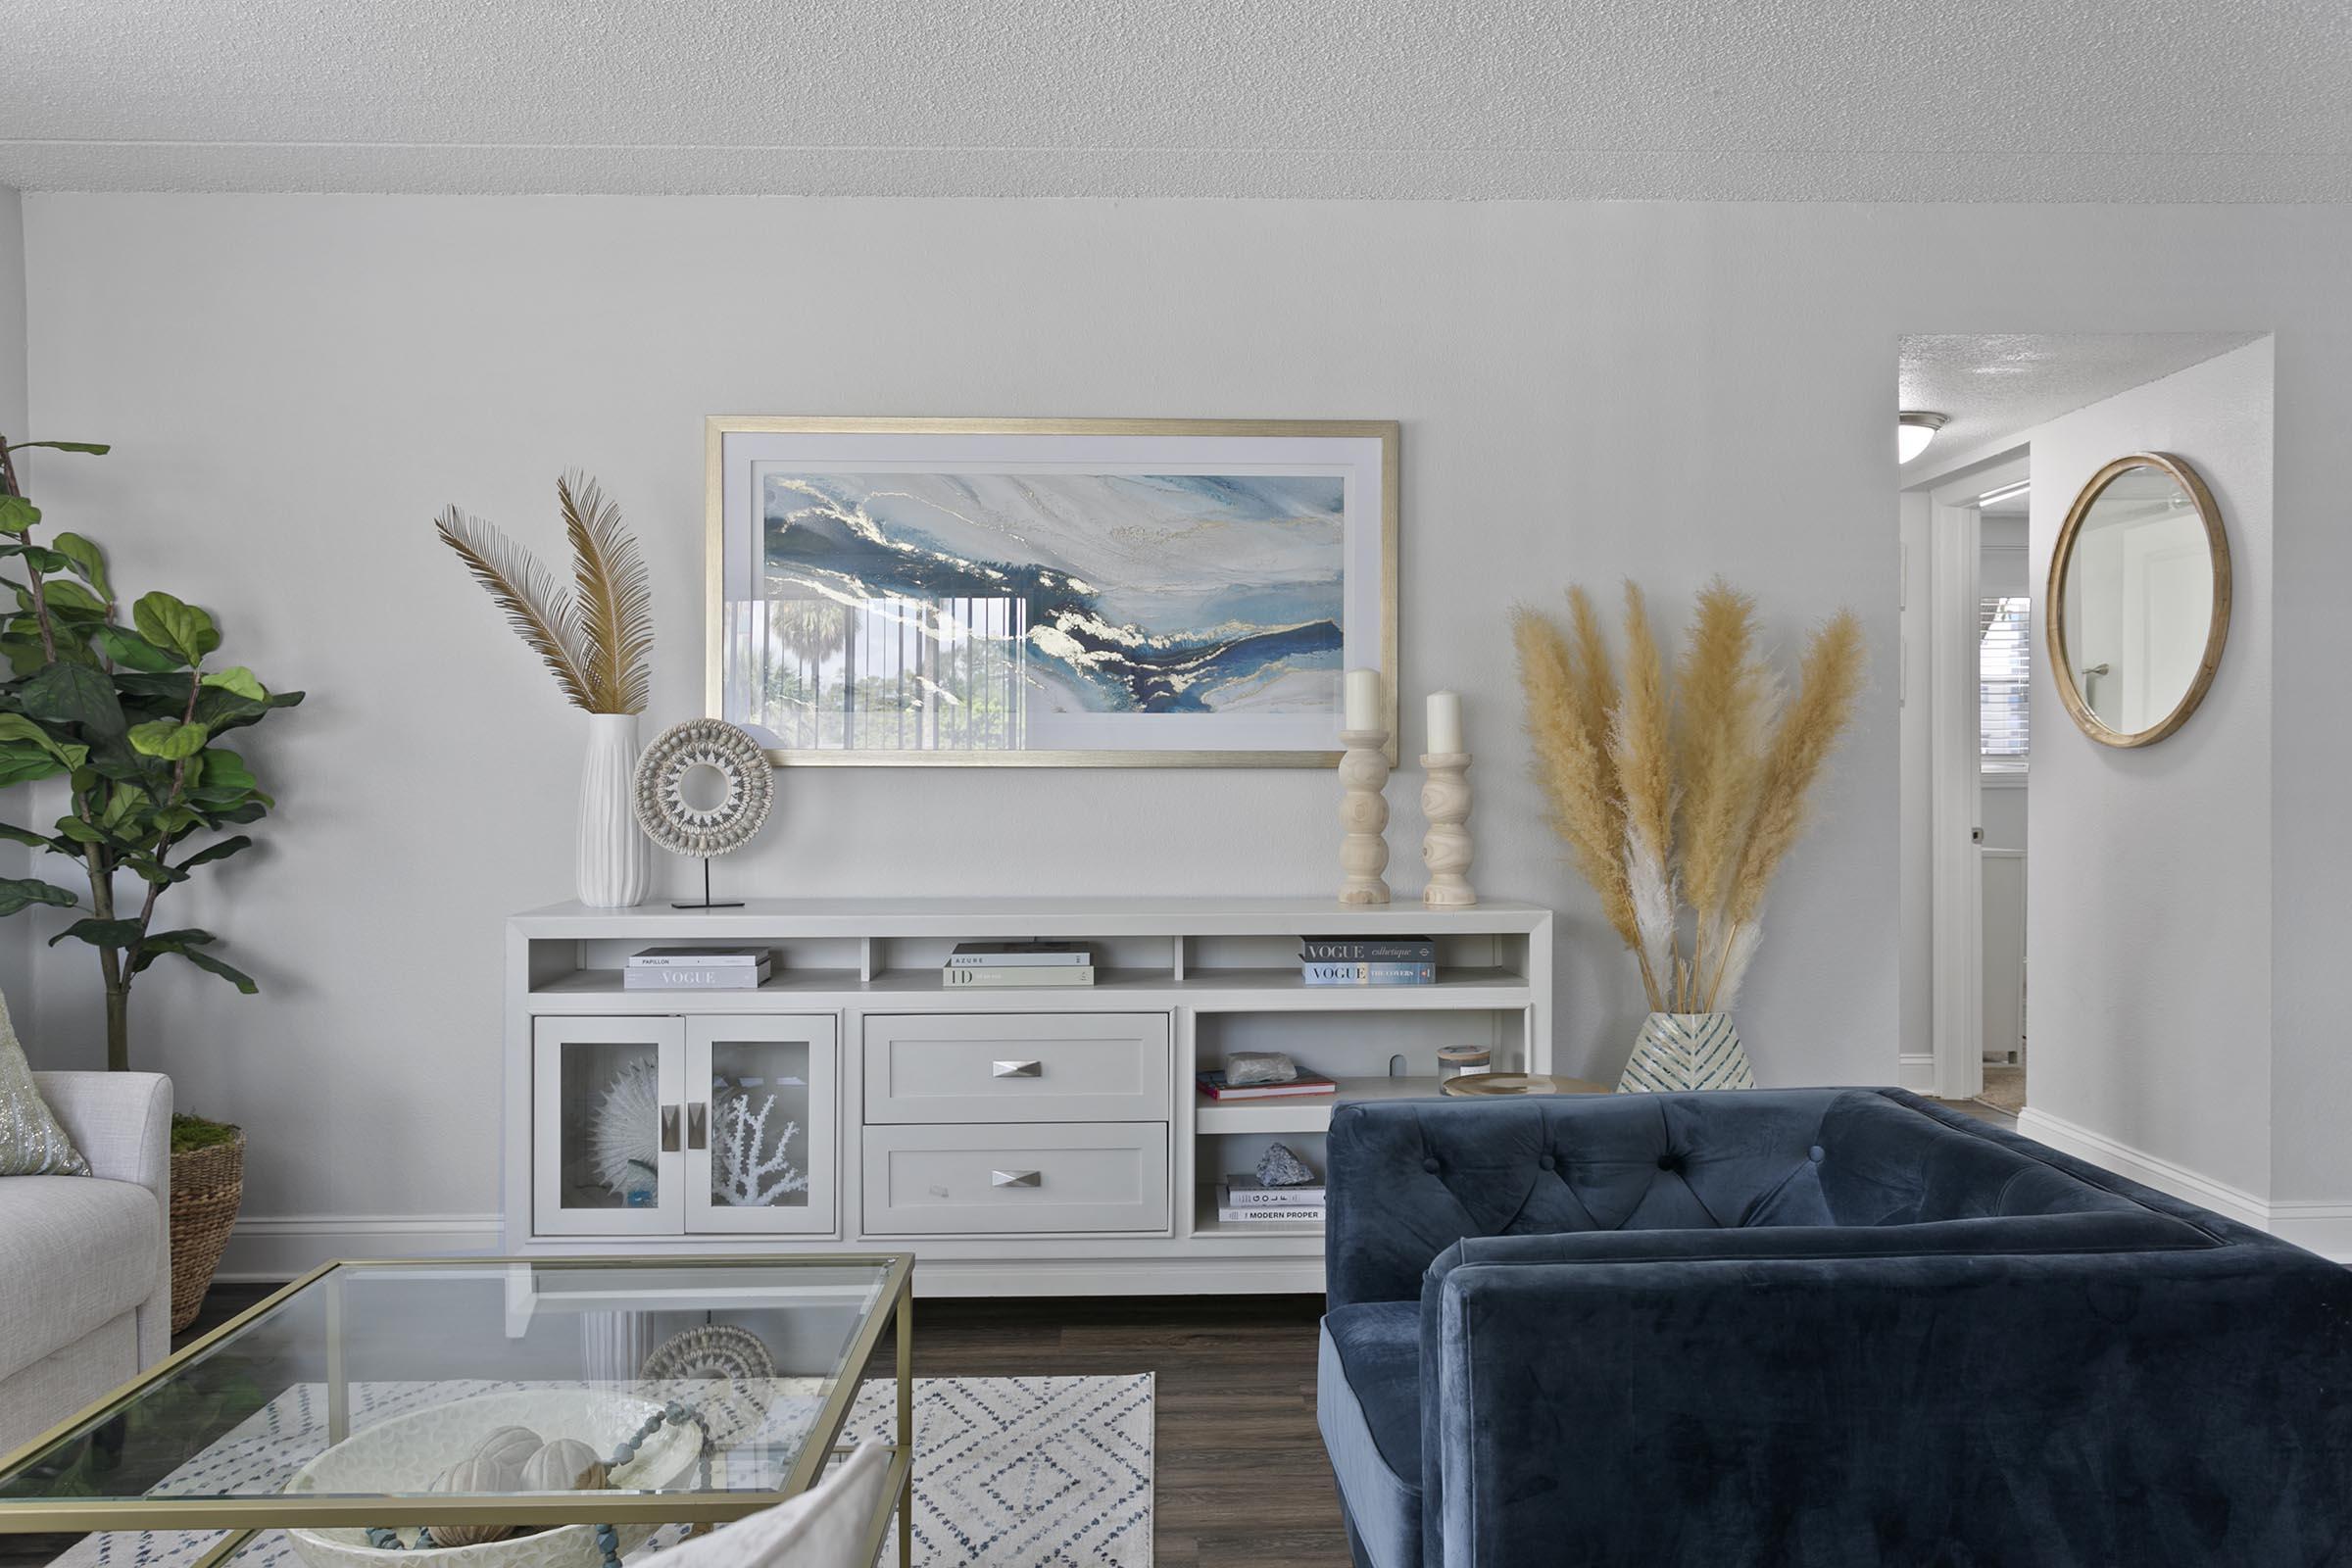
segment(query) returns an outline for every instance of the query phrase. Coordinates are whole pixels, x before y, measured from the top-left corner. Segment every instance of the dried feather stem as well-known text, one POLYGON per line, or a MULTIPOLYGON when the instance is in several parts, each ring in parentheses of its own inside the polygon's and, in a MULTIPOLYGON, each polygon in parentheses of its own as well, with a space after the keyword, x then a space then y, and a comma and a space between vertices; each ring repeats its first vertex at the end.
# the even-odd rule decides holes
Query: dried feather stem
POLYGON ((1629 581, 1625 586, 1627 651, 1624 685, 1610 732, 1610 759, 1623 804, 1625 853, 1641 949, 1649 973, 1666 977, 1678 995, 1681 991, 1676 889, 1671 860, 1674 785, 1669 746, 1669 716, 1664 665, 1639 587, 1629 581))
POLYGON ((650 586, 645 562, 635 540, 623 529, 618 509, 592 478, 575 471, 557 480, 559 503, 572 550, 592 712, 632 713, 643 711, 648 694, 650 655, 653 643, 650 586))
POLYGON ((1680 786, 1677 846, 1680 857, 1682 891, 1693 910, 1695 968, 1703 976, 1720 967, 1729 933, 1726 911, 1733 872, 1753 811, 1762 763, 1762 735, 1771 699, 1771 673, 1755 653, 1754 601, 1717 578, 1699 592, 1691 632, 1676 670, 1676 722, 1674 767, 1680 786))
POLYGON ((583 709, 591 709, 591 686, 586 646, 575 601, 535 558, 494 525, 450 507, 436 520, 436 530, 500 607, 514 630, 548 664, 568 702, 583 709))

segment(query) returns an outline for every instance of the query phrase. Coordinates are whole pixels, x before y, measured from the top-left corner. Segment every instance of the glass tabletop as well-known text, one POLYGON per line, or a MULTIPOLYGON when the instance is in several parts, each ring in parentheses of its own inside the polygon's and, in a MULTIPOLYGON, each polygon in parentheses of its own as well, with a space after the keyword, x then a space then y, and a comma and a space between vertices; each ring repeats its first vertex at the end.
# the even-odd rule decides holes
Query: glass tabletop
POLYGON ((907 1290, 910 1257, 884 1256, 756 1259, 465 1260, 330 1264, 0 1466, 0 1531, 224 1525, 265 1522, 400 1526, 439 1509, 448 1517, 551 1521, 587 1516, 704 1522, 754 1510, 813 1479, 842 1427, 866 1367, 907 1290))

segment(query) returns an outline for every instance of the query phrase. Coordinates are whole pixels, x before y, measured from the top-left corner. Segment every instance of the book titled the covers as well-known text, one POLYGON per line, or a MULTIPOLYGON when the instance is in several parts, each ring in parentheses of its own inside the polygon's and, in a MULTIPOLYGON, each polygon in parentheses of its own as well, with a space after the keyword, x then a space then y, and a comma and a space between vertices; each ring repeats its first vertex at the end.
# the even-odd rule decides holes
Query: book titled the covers
POLYGON ((1360 962, 1310 962, 1302 964, 1302 979, 1308 986, 1403 986, 1436 984, 1437 972, 1435 963, 1385 960, 1360 962))

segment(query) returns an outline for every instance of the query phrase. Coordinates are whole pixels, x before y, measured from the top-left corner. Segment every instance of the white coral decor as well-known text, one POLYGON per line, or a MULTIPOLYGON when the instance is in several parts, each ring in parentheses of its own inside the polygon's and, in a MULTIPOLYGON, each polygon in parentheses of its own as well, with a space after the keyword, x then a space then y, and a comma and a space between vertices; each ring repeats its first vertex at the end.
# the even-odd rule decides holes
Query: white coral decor
POLYGON ((739 1091, 726 1091, 717 1101, 712 1154, 712 1197, 730 1206, 769 1206, 787 1195, 808 1190, 808 1177, 787 1157, 787 1148, 800 1132, 797 1122, 786 1121, 769 1147, 767 1125, 778 1097, 766 1095, 754 1112, 749 1096, 739 1091))

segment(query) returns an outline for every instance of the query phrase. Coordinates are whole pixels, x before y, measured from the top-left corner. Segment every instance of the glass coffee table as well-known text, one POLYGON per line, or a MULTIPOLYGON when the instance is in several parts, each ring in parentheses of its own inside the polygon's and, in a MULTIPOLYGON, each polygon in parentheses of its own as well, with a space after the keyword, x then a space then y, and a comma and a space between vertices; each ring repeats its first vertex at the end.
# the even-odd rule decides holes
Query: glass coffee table
POLYGON ((888 1437, 892 1463, 863 1562, 877 1557, 895 1514, 903 1566, 911 1544, 911 1254, 820 1257, 480 1259, 334 1262, 294 1283, 0 1463, 0 1532, 226 1531, 192 1568, 214 1568, 263 1531, 280 1530, 308 1568, 427 1567, 419 1526, 464 1544, 498 1536, 501 1550, 467 1552, 470 1568, 601 1568, 669 1525, 710 1526, 740 1518, 808 1490, 855 1437, 888 1437), (546 1490, 582 1478, 553 1459, 564 1437, 584 1445, 606 1472, 601 1490, 546 1490), (865 1381, 887 1335, 896 1348, 895 1384, 865 1381), (485 1464, 464 1465, 497 1431, 518 1427, 485 1464), (522 1449, 548 1444, 552 1461, 533 1465, 522 1449))

